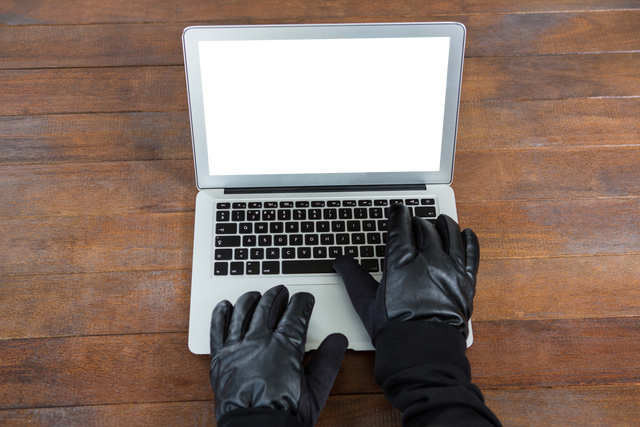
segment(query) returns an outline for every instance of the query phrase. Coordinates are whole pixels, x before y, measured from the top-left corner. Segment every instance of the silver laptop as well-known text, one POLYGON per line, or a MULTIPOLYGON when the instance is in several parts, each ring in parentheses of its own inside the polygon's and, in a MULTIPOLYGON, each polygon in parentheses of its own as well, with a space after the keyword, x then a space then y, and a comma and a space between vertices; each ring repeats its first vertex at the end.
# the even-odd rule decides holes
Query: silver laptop
POLYGON ((460 23, 392 23, 386 24, 275 25, 257 26, 202 26, 185 28, 183 42, 197 188, 189 337, 189 348, 195 354, 208 354, 210 318, 215 304, 224 299, 234 302, 243 292, 265 290, 283 283, 293 293, 306 290, 317 299, 307 335, 307 350, 315 349, 328 334, 341 331, 348 337, 351 350, 373 350, 370 338, 351 305, 342 281, 332 268, 332 260, 340 254, 351 255, 379 280, 385 248, 388 207, 395 202, 408 205, 414 214, 432 221, 442 212, 457 220, 454 194, 451 188, 466 28, 460 23))

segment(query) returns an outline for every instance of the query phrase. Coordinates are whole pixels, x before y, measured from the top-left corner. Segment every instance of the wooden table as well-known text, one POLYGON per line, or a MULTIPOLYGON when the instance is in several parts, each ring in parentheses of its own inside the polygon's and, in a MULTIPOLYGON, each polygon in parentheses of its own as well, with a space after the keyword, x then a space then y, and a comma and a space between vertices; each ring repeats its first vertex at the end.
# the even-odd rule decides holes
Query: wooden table
MULTIPOLYGON (((254 1, 160 0, 1 0, 0 17, 0 426, 133 426, 214 425, 213 396, 208 379, 208 357, 190 354, 187 341, 195 188, 180 34, 186 25, 324 22, 461 21, 468 31, 455 177, 460 222, 480 235, 482 257, 474 315, 475 343, 468 352, 475 381, 505 426, 635 426, 640 425, 640 4, 634 0, 575 0, 503 2, 496 0, 423 1, 409 0, 260 0, 254 1)), ((372 376, 373 354, 348 352, 319 426, 398 426, 400 414, 388 405, 372 376)))

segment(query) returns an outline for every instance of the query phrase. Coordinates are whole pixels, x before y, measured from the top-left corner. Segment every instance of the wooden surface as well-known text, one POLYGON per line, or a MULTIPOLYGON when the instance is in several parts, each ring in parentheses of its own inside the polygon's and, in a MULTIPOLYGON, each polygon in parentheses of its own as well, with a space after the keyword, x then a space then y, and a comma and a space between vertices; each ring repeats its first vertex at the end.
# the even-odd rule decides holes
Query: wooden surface
MULTIPOLYGON (((475 381, 505 426, 640 426, 640 54, 640 4, 635 0, 530 0, 514 2, 475 0, 425 2, 413 0, 259 0, 253 1, 171 0, 2 0, 0 12, 0 426, 215 426, 207 357, 190 354, 187 341, 195 188, 180 35, 185 26, 196 24, 248 24, 318 22, 455 21, 466 24, 468 33, 454 185, 461 225, 475 229, 481 239, 482 257, 474 315, 475 342, 468 352, 475 381)), ((400 413, 389 406, 372 378, 373 354, 348 352, 320 422, 321 426, 399 426, 400 413)))

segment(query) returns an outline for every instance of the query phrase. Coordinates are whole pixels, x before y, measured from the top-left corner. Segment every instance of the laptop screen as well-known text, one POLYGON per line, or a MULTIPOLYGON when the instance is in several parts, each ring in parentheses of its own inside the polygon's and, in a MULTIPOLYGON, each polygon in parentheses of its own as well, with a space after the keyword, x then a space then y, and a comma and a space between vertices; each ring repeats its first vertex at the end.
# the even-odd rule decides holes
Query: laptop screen
POLYGON ((439 170, 444 113, 449 46, 449 37, 411 38, 209 41, 199 42, 206 137, 211 175, 298 173, 347 173, 439 170))

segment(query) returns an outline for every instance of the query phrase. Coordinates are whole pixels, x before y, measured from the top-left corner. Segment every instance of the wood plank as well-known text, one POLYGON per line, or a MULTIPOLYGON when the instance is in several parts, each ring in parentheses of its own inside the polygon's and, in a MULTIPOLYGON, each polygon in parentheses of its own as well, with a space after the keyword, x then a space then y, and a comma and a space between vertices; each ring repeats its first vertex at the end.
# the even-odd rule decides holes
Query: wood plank
MULTIPOLYGON (((465 103, 461 104, 456 152, 457 158, 464 150, 515 149, 533 147, 566 147, 638 145, 640 141, 640 98, 632 99, 572 99, 545 101, 473 103, 465 103)), ((457 163, 456 174, 461 169, 457 163)))
POLYGON ((0 197, 4 200, 0 210, 0 216, 19 216, 88 215, 126 213, 194 211, 197 191, 193 163, 190 159, 189 160, 163 161, 80 163, 41 165, 37 164, 5 166, 1 168, 0 183, 0 197))
POLYGON ((96 68, 45 70, 0 70, 0 84, 3 88, 3 101, 0 105, 0 115, 23 115, 61 113, 182 111, 187 110, 186 82, 183 67, 144 67, 96 68))
MULTIPOLYGON (((183 65, 181 38, 182 30, 189 24, 183 23, 153 24, 58 25, 54 26, 0 26, 0 51, 5 52, 0 69, 32 68, 164 65, 183 65)), ((640 10, 617 10, 606 12, 495 14, 430 16, 411 17, 413 21, 451 21, 462 22, 467 28, 466 57, 615 52, 636 51, 640 41, 640 32, 634 29, 640 19, 640 10)), ((353 22, 353 18, 339 18, 331 21, 344 22, 353 22)), ((226 24, 226 21, 214 21, 206 24, 226 24)), ((393 20, 406 21, 405 17, 394 17, 393 20)), ((245 23, 254 25, 260 23, 253 20, 245 23)))
POLYGON ((575 319, 584 318, 640 317, 640 288, 637 281, 640 276, 640 255, 624 255, 622 256, 610 256, 492 260, 482 260, 478 277, 473 315, 474 321, 575 319))
MULTIPOLYGON (((4 165, 0 177, 0 217, 70 215, 82 214, 86 215, 128 213, 194 211, 196 192, 192 160, 147 161, 53 164, 4 165)), ((458 201, 464 203, 470 202, 511 200, 600 198, 605 197, 633 197, 640 193, 640 146, 611 148, 531 149, 508 151, 461 151, 457 156, 454 186, 458 201), (564 183, 566 175, 573 178, 564 183)))
POLYGON ((596 97, 640 97, 640 77, 636 71, 640 66, 640 53, 622 53, 618 54, 598 54, 542 56, 469 58, 465 61, 461 102, 517 100, 539 100, 596 97))
MULTIPOLYGON (((0 106, 0 115, 14 115, 63 113, 157 111, 179 111, 187 109, 187 102, 183 67, 175 66, 161 67, 132 67, 88 69, 0 70, 0 84, 3 88, 4 101, 0 106)), ((523 57, 469 58, 465 63, 465 77, 463 81, 462 102, 557 99, 593 97, 640 97, 640 78, 636 72, 640 65, 640 53, 569 55, 523 57), (497 74, 503 78, 496 79, 497 74)))
POLYGON ((276 0, 265 0, 257 3, 246 0, 233 2, 196 0, 185 1, 178 6, 169 1, 136 0, 132 1, 114 0, 107 3, 96 0, 79 0, 67 1, 61 4, 52 0, 42 1, 29 6, 20 0, 5 0, 0 17, 0 25, 18 25, 138 22, 178 22, 220 20, 284 20, 348 18, 376 18, 400 16, 404 17, 445 14, 548 12, 566 11, 638 9, 637 3, 627 0, 561 0, 553 2, 530 0, 506 3, 494 0, 460 0, 453 2, 422 2, 414 0, 401 2, 371 1, 364 0, 348 1, 316 0, 312 2, 301 0, 293 0, 283 3, 276 0))
POLYGON ((23 163, 35 163, 86 162, 176 159, 193 159, 191 145, 190 126, 188 112, 162 112, 156 113, 71 114, 67 115, 32 116, 16 116, 0 117, 0 138, 3 147, 0 153, 0 164, 23 163))
MULTIPOLYGON (((62 115, 0 117, 0 136, 3 146, 0 156, 0 164, 117 161, 173 159, 192 159, 188 112, 149 113, 76 114, 62 115)), ((638 145, 640 132, 640 98, 630 99, 582 99, 518 102, 462 103, 461 108, 457 148, 458 158, 464 150, 485 150, 536 147, 566 147, 638 145)), ((462 172, 458 166, 456 173, 462 172)))
MULTIPOLYGON (((572 426, 577 418, 585 426, 615 425, 620 426, 635 426, 640 420, 635 402, 638 396, 638 387, 593 387, 589 388, 555 389, 549 394, 547 389, 485 391, 485 396, 490 406, 499 416, 504 425, 537 426, 540 421, 540 404, 550 413, 543 418, 553 417, 555 426, 572 426)), ((8 427, 26 426, 97 425, 121 426, 172 425, 215 425, 214 406, 212 401, 178 402, 155 404, 138 404, 35 409, 0 411, 0 421, 8 427)), ((381 395, 330 397, 319 419, 318 426, 371 426, 391 422, 395 425, 400 424, 400 413, 391 407, 381 395)))
POLYGON ((3 320, 0 324, 0 339, 35 338, 87 335, 108 335, 188 331, 188 320, 190 289, 190 271, 186 270, 174 271, 127 272, 109 273, 52 275, 0 276, 0 285, 4 296, 0 301, 0 311, 3 315, 3 320))
MULTIPOLYGON (((132 403, 142 402, 146 403, 213 399, 208 377, 209 357, 188 354, 186 333, 54 338, 31 340, 1 340, 0 347, 3 357, 0 369, 3 381, 0 385, 0 409, 132 403)), ((480 322, 473 324, 477 339, 468 351, 475 383, 482 388, 560 387, 602 385, 633 385, 640 382, 640 368, 636 362, 640 344, 637 337, 640 318, 560 321, 480 322), (613 353, 616 357, 602 357, 613 353)), ((380 388, 374 383, 371 367, 374 352, 358 352, 348 351, 332 393, 336 395, 347 394, 380 393, 380 388)))
MULTIPOLYGON (((16 217, 3 220, 6 232, 0 234, 0 247, 8 248, 0 259, 0 274, 44 274, 138 270, 184 269, 190 267, 193 230, 193 212, 179 213, 156 213, 129 215, 34 217, 16 217)), ((640 231, 636 226, 640 208, 640 198, 559 201, 555 200, 481 203, 459 203, 458 208, 460 223, 475 230, 481 242, 483 259, 554 257, 637 254, 640 231)))
POLYGON ((637 219, 640 213, 640 198, 619 198, 621 199, 547 200, 539 201, 458 203, 458 217, 462 226, 471 228, 478 234, 484 259, 591 256, 609 254, 639 254, 640 233, 637 226, 637 219))
MULTIPOLYGON (((0 275, 0 285, 4 296, 0 301, 0 310, 3 314, 3 321, 0 325, 0 339, 6 339, 175 332, 187 332, 190 285, 190 271, 185 269, 170 271, 130 271, 106 273, 17 275, 0 275)), ((529 259, 485 260, 481 262, 473 313, 474 322, 509 320, 539 320, 626 317, 640 317, 640 287, 635 285, 640 274, 640 255, 529 259)))
MULTIPOLYGON (((640 398, 640 388, 636 386, 603 386, 547 389, 542 388, 515 390, 483 390, 487 405, 498 415, 504 426, 526 426, 537 427, 552 418, 555 426, 573 427, 578 423, 585 427, 609 425, 624 427, 636 427, 640 422, 640 415, 637 402, 640 398)), ((173 402, 30 409, 0 411, 0 422, 7 427, 39 426, 48 427, 75 425, 91 426, 171 426, 176 425, 215 426, 214 401, 191 401, 187 402, 173 402)), ((400 412, 391 407, 382 394, 372 395, 330 396, 318 422, 317 426, 342 426, 365 427, 389 424, 400 425, 400 412)))
POLYGON ((465 203, 469 202, 528 199, 565 199, 612 197, 634 197, 640 194, 640 146, 626 147, 596 148, 538 148, 509 151, 502 150, 488 151, 462 151, 457 153, 453 187, 456 192, 457 200, 465 203))
POLYGON ((169 270, 190 268, 192 257, 193 217, 191 213, 165 213, 146 215, 31 217, 20 219, 7 219, 2 222, 6 231, 0 234, 0 241, 6 250, 0 263, 0 274, 47 274, 89 272, 169 270))

